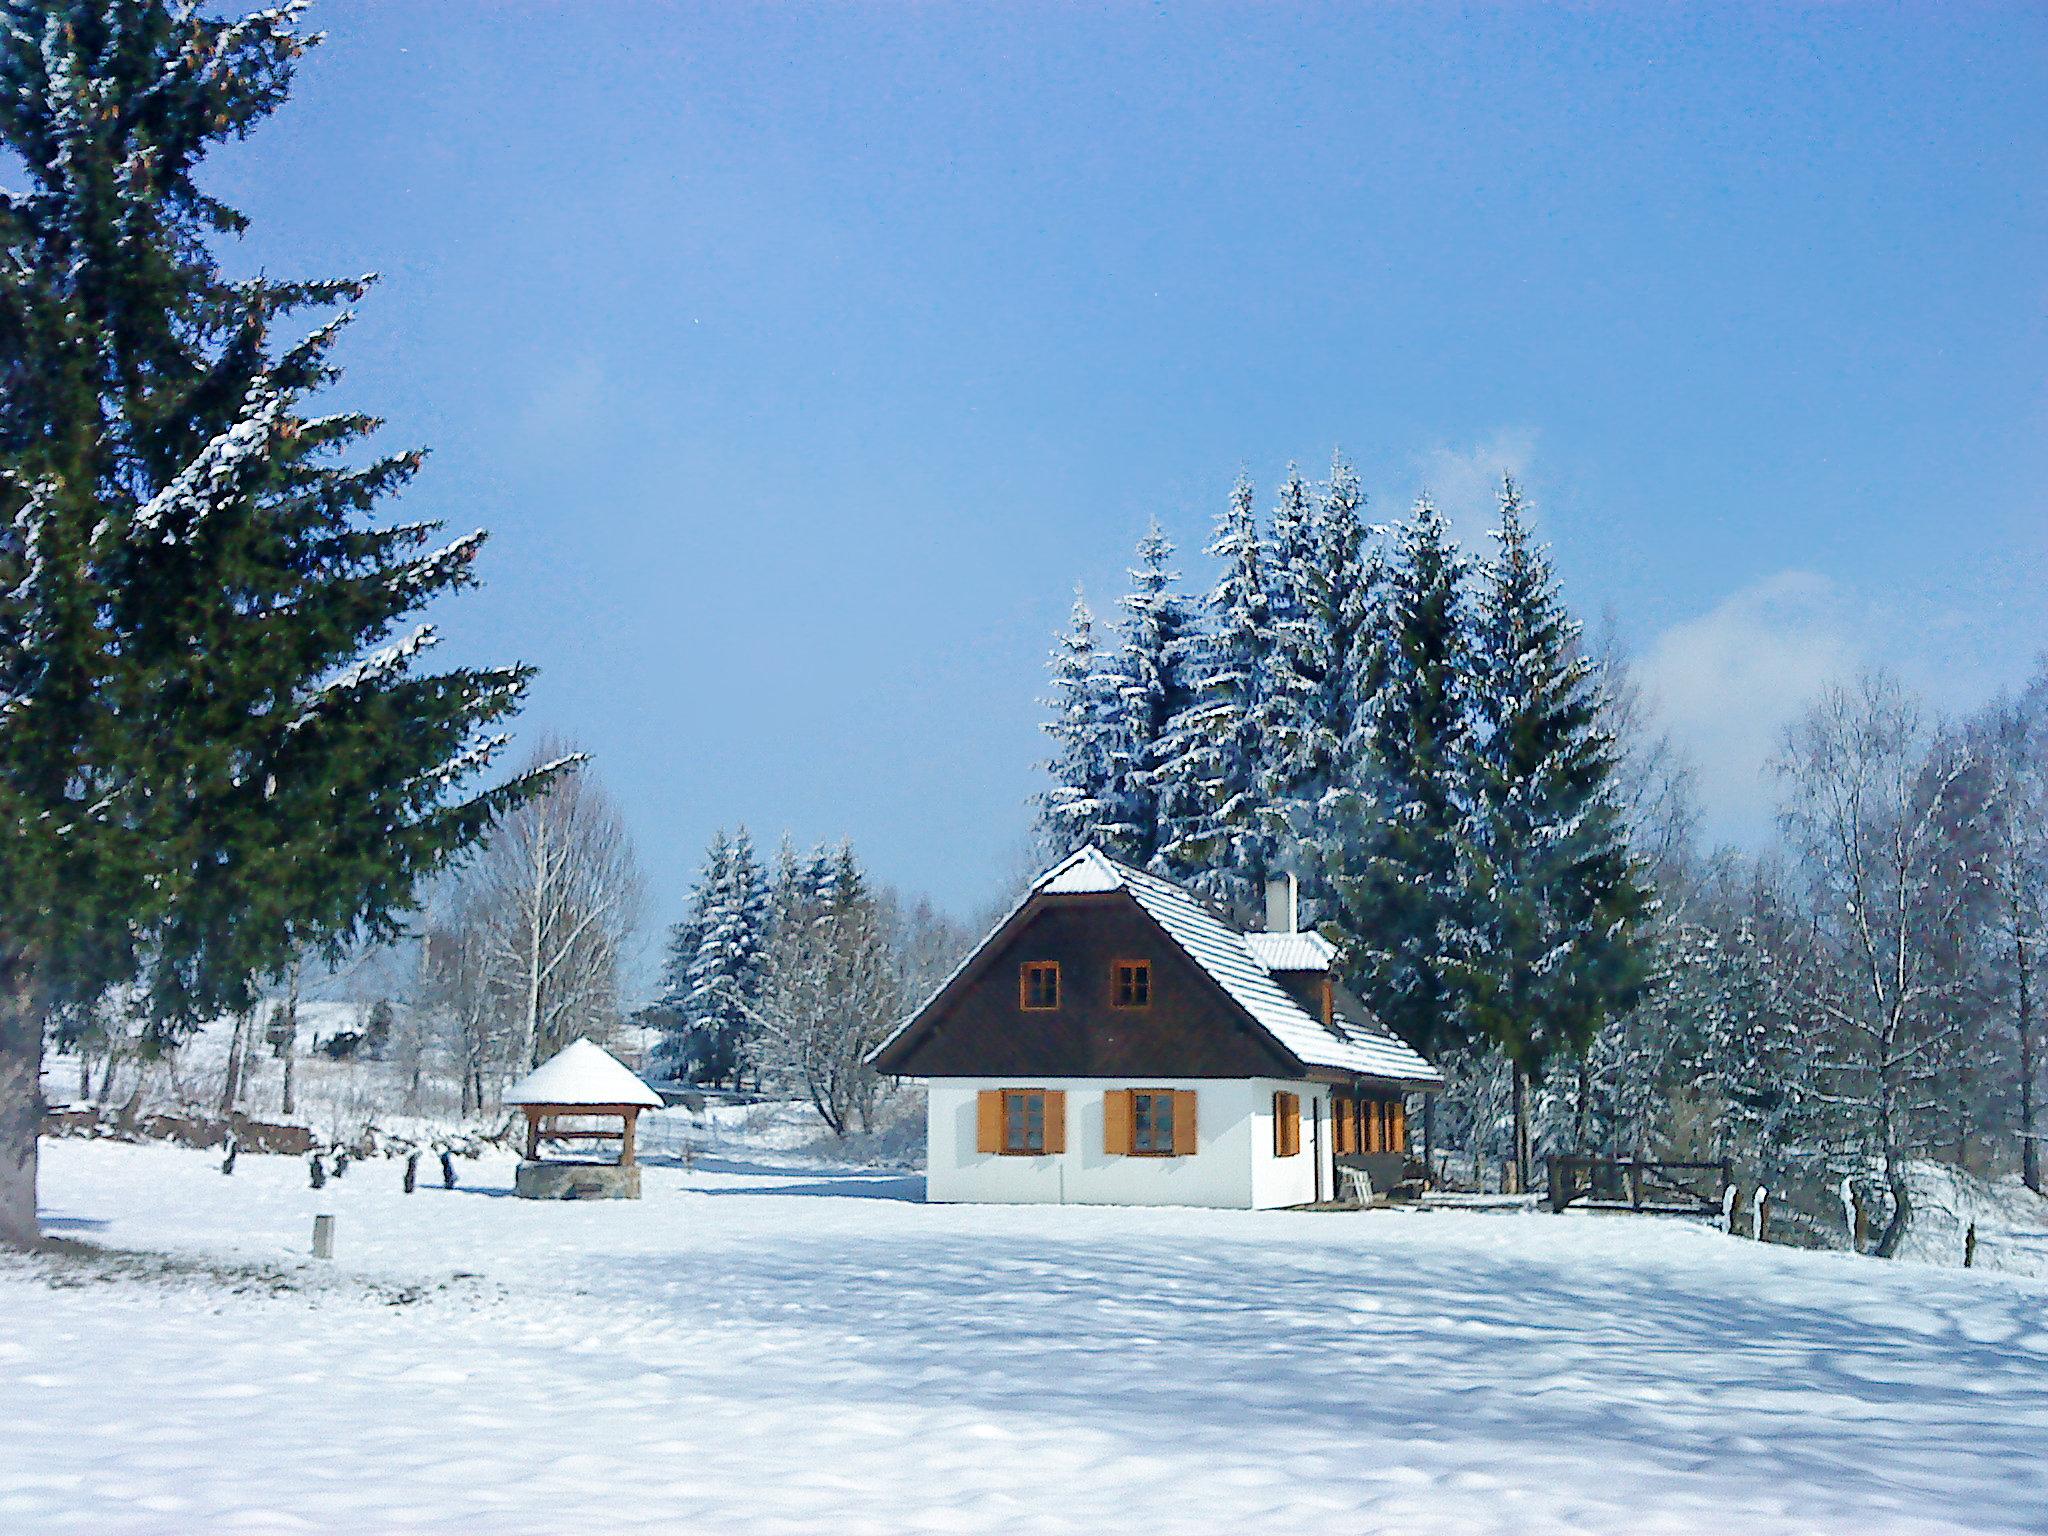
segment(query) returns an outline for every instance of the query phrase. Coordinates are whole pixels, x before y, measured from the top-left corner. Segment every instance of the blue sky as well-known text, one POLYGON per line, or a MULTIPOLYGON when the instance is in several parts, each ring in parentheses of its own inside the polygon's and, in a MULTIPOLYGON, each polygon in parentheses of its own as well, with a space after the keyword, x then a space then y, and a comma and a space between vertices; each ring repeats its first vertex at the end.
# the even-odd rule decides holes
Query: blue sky
POLYGON ((1268 489, 1290 457, 1320 471, 1341 446, 1387 517, 1428 486, 1476 539, 1498 470, 1523 474, 1580 611, 1615 615, 1674 731, 1699 759, 1712 830, 1749 838, 1768 822, 1756 766, 1783 720, 1827 678, 1880 659, 1956 707, 2022 679, 2043 644, 2048 468, 2043 301, 2048 299, 2048 13, 2034 7, 1000 7, 329 2, 295 101, 255 139, 219 159, 215 185, 258 220, 238 259, 281 273, 382 271, 347 351, 346 396, 436 452, 405 510, 493 529, 484 588, 441 614, 451 657, 531 660, 542 668, 526 722, 582 741, 630 816, 651 881, 650 920, 669 921, 712 828, 744 820, 761 840, 854 837, 881 876, 971 911, 1016 858, 1034 788, 1044 651, 1079 579, 1107 608, 1147 517, 1158 515, 1197 574, 1211 518, 1241 466, 1268 489))

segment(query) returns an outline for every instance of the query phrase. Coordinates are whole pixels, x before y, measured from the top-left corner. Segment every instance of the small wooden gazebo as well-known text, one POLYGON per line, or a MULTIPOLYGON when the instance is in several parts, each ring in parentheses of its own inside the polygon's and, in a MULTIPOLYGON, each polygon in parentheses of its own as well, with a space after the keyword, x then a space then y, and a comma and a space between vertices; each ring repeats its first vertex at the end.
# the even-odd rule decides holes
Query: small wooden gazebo
POLYGON ((504 1103, 523 1109, 527 1122, 526 1152, 515 1177, 517 1194, 538 1199, 639 1198, 640 1180, 635 1154, 636 1121, 642 1109, 664 1107, 661 1098, 611 1054, 587 1039, 579 1039, 548 1060, 505 1094, 504 1103), (609 1140, 616 1136, 621 1140, 617 1162, 544 1160, 541 1155, 542 1140, 609 1140), (557 1120, 618 1119, 620 1128, 563 1128, 557 1120))

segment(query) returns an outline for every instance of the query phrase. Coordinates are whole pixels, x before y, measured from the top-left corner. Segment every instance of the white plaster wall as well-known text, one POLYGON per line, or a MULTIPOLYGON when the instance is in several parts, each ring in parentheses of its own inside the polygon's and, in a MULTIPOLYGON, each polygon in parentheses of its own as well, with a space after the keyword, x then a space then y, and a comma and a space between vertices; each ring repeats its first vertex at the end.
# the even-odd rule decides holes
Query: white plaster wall
POLYGON ((1317 1198, 1317 1161, 1322 1162, 1322 1198, 1333 1197, 1334 1157, 1330 1143, 1329 1090, 1318 1083, 1260 1078, 1250 1083, 1257 1129, 1252 1139, 1252 1189, 1254 1206, 1264 1208, 1308 1203, 1317 1198), (1278 1091, 1294 1092, 1301 1098, 1301 1152, 1286 1158, 1274 1153, 1273 1098, 1278 1091))
POLYGON ((1312 1198, 1312 1172, 1305 1131, 1303 1155, 1286 1159, 1272 1158, 1272 1093, 1281 1086, 1302 1093, 1305 1107, 1316 1086, 1263 1080, 1157 1079, 1139 1080, 948 1078, 928 1082, 927 1199, 937 1202, 1048 1203, 1261 1207, 1299 1203, 1312 1198), (1138 1157, 1108 1153, 1104 1147, 1104 1093, 1123 1088, 1183 1089, 1197 1092, 1197 1151, 1190 1157, 1138 1157), (984 1089, 1055 1088, 1066 1093, 1066 1151, 1040 1157, 977 1152, 977 1094, 984 1089))

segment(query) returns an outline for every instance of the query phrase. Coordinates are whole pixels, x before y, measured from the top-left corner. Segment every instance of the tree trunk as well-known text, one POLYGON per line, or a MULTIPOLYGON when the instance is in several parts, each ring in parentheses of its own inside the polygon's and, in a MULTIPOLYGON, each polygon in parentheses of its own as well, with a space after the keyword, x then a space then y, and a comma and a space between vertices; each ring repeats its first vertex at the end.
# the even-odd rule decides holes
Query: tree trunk
POLYGON ((287 997, 280 1022, 283 1036, 281 1049, 282 1065, 281 1110, 284 1117, 296 1114, 296 1084, 295 1079, 302 963, 295 961, 289 973, 287 997))
POLYGON ((251 1014, 247 1010, 237 1013, 232 1031, 230 1048, 218 1112, 225 1118, 236 1108, 240 1095, 247 1036, 251 1014))
POLYGON ((1588 1152, 1588 1130, 1590 1118, 1590 1051, 1580 1053, 1577 1072, 1577 1093, 1575 1109, 1574 1149, 1583 1156, 1588 1152))
POLYGON ((1888 1065, 1880 1069, 1878 1128, 1883 1154, 1885 1176, 1892 1203, 1890 1217, 1874 1251, 1879 1258, 1894 1258, 1901 1247, 1912 1217, 1911 1193, 1906 1174, 1906 1158, 1896 1130, 1896 1091, 1892 1078, 1893 1068, 1888 1065))
POLYGON ((1516 1181, 1516 1194, 1528 1191, 1531 1178, 1531 1146, 1528 1107, 1528 1079, 1524 1070, 1518 1063, 1513 1068, 1512 1108, 1513 1112, 1513 1163, 1516 1181))
POLYGON ((0 948, 0 1248, 30 1248, 41 1242, 37 1210, 38 1141, 43 1110, 40 1083, 45 1024, 27 954, 0 948))
POLYGON ((1892 1213, 1874 1250, 1875 1255, 1882 1258, 1894 1258, 1901 1247, 1912 1216, 1910 1188, 1906 1179, 1903 1158, 1896 1156, 1888 1147, 1885 1159, 1885 1174, 1892 1201, 1892 1213))
POLYGON ((2036 1133, 2037 1125, 2035 1040, 2032 1013, 2028 945, 2024 937, 2015 941, 2017 995, 2016 1026, 2018 1050, 2018 1075, 2022 1176, 2026 1186, 2038 1193, 2043 1191, 2040 1143, 2036 1133))
POLYGON ((1436 1174, 1435 1149, 1436 1105, 1437 1094, 1424 1094, 1422 1122, 1424 1159, 1427 1172, 1425 1188, 1435 1187, 1436 1174))

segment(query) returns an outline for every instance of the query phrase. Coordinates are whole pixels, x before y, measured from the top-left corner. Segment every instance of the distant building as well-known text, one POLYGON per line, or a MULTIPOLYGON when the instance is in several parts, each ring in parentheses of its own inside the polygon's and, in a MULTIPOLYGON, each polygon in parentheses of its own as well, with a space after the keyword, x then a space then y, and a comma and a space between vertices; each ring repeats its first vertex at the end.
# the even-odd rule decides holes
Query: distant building
POLYGON ((1407 1151, 1405 1095, 1441 1088, 1437 1070, 1379 1023, 1335 978, 1333 948, 1320 935, 1297 931, 1293 880, 1278 880, 1268 894, 1267 932, 1240 933, 1182 887, 1122 864, 1089 846, 1056 865, 923 1007, 872 1055, 880 1071, 928 1083, 928 1197, 934 1201, 1053 1202, 1267 1208, 1337 1198, 1343 1166, 1363 1167, 1381 1189, 1398 1177, 1407 1151))

